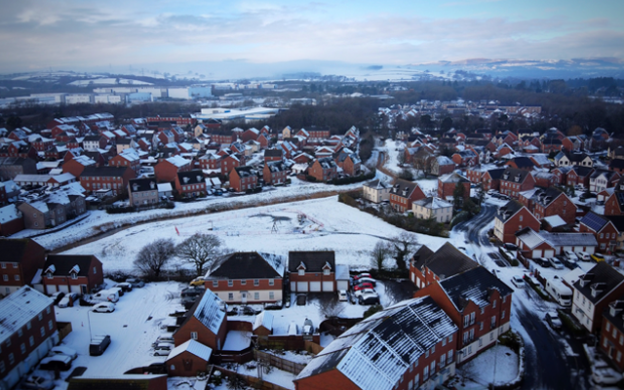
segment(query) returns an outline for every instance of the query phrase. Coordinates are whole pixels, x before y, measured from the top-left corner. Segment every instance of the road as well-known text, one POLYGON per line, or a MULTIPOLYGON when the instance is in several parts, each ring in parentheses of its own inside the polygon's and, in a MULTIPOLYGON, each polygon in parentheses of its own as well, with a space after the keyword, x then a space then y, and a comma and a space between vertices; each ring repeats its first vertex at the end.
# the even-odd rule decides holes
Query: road
MULTIPOLYGON (((515 291, 512 307, 513 313, 526 332, 520 332, 525 340, 525 376, 521 389, 591 389, 588 379, 589 365, 582 352, 581 343, 568 335, 565 330, 558 334, 548 327, 542 317, 544 312, 551 308, 528 286, 523 290, 515 291), (567 343, 576 356, 566 353, 567 343)), ((470 220, 457 225, 452 229, 457 232, 464 232, 467 242, 475 244, 480 247, 493 247, 484 228, 493 220, 498 207, 491 204, 484 203, 480 213, 470 220)))

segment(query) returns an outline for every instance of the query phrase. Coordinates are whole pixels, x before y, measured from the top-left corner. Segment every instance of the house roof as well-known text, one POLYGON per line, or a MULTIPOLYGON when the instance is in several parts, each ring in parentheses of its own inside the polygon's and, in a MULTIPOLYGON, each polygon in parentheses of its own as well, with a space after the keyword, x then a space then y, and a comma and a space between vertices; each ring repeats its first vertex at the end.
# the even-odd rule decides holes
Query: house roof
POLYGON ((463 183, 470 182, 468 179, 455 172, 440 176, 438 179, 440 182, 447 183, 463 183))
POLYGON ((270 161, 266 162, 266 165, 270 171, 271 172, 282 172, 286 171, 286 166, 284 162, 282 161, 270 161))
POLYGON ((297 273, 297 268, 302 262, 305 266, 306 272, 322 272, 323 268, 326 264, 329 264, 332 270, 335 270, 335 251, 290 251, 288 259, 288 271, 292 273, 297 273))
POLYGON ((0 301, 0 344, 2 344, 13 334, 23 327, 36 316, 48 307, 52 305, 53 300, 28 286, 23 286, 0 301))
POLYGON ((437 197, 427 197, 427 198, 416 201, 413 203, 419 206, 429 209, 435 210, 445 208, 450 208, 454 206, 450 203, 437 197))
POLYGON ((540 231, 538 234, 547 242, 554 247, 573 246, 584 246, 589 247, 598 245, 595 235, 592 233, 553 233, 546 231, 540 231))
POLYGON ((518 168, 525 168, 530 167, 528 168, 533 168, 535 165, 531 159, 527 157, 515 157, 515 158, 511 160, 515 163, 518 168))
POLYGON ((503 222, 505 222, 508 220, 525 206, 515 200, 511 200, 503 206, 498 208, 496 215, 496 219, 498 219, 503 222))
POLYGON ((155 178, 143 178, 139 179, 133 179, 129 180, 129 187, 131 192, 137 192, 152 191, 157 190, 157 184, 155 178))
POLYGON ((101 176, 110 177, 121 177, 125 174, 127 170, 132 168, 127 167, 123 167, 103 166, 99 167, 89 166, 85 168, 80 176, 83 177, 103 177, 101 176))
POLYGON ((268 311, 265 310, 256 316, 254 323, 253 328, 254 331, 261 326, 269 330, 272 330, 273 320, 274 318, 272 314, 268 311))
POLYGON ((425 245, 422 245, 414 254, 412 258, 414 262, 414 266, 420 270, 425 263, 434 253, 432 250, 425 245))
POLYGON ((547 222, 550 226, 554 228, 559 227, 566 225, 566 222, 558 215, 554 215, 543 218, 543 221, 547 222))
POLYGON ((236 167, 235 170, 239 176, 240 177, 247 177, 256 176, 257 172, 253 167, 249 166, 239 166, 241 167, 236 167))
POLYGON ((580 224, 583 224, 595 232, 598 232, 610 221, 604 217, 594 213, 593 211, 590 211, 580 220, 580 224))
POLYGON ((88 276, 91 262, 94 259, 99 262, 99 260, 92 255, 57 255, 49 254, 43 268, 44 273, 49 270, 53 270, 52 274, 55 276, 66 276, 70 275, 70 271, 74 269, 78 271, 77 276, 88 276), (53 266, 53 268, 49 267, 53 266))
POLYGON ((503 173, 500 180, 511 181, 518 183, 523 183, 530 174, 530 171, 514 168, 507 168, 503 173))
POLYGON ((39 247, 42 253, 44 250, 38 243, 33 240, 28 238, 20 239, 4 239, 0 239, 0 262, 21 262, 26 254, 29 246, 39 247))
POLYGON ((465 308, 469 301, 473 301, 478 307, 484 307, 490 303, 488 298, 492 289, 498 290, 501 296, 506 296, 514 291, 513 290, 483 267, 479 266, 448 278, 440 282, 441 287, 453 302, 456 308, 461 311, 465 308))
POLYGON ((193 339, 189 339, 189 340, 179 345, 172 350, 166 359, 169 360, 175 357, 184 352, 188 352, 206 361, 209 360, 212 352, 211 348, 193 339))
POLYGON ((491 169, 487 171, 492 180, 499 180, 502 176, 503 172, 507 169, 505 168, 499 168, 497 169, 491 169))
POLYGON ((226 319, 225 312, 222 311, 223 301, 215 294, 211 290, 206 289, 200 300, 198 300, 192 309, 191 316, 187 318, 194 317, 201 323, 211 332, 216 335, 218 332, 221 325, 226 319))
POLYGON ((14 204, 10 204, 1 208, 0 209, 0 224, 9 222, 17 219, 21 219, 22 218, 22 214, 21 213, 14 204))
POLYGON ((534 249, 546 241, 543 237, 533 230, 528 227, 526 227, 515 233, 515 236, 530 249, 534 249))
POLYGON ((264 154, 265 157, 279 157, 281 158, 283 154, 283 149, 279 148, 277 149, 265 149, 264 154))
POLYGON ((624 308, 624 300, 619 299, 609 303, 608 307, 603 311, 603 316, 612 323, 612 325, 616 327, 620 332, 624 332, 624 316, 622 312, 624 308))
POLYGON ((221 257, 211 268, 205 277, 214 278, 243 279, 260 279, 279 278, 283 277, 285 265, 285 259, 281 256, 267 253, 249 252, 236 252, 221 257))
POLYGON ((587 298, 590 302, 595 303, 601 300, 624 281, 624 275, 614 269, 606 262, 600 262, 587 272, 587 273, 580 277, 578 281, 574 284, 574 288, 587 298))
POLYGON ((392 390, 410 367, 433 346, 445 338, 457 332, 457 326, 429 296, 404 301, 375 314, 357 324, 339 336, 314 358, 309 363, 299 374, 295 381, 320 374, 329 370, 337 369, 359 388, 365 390, 392 390))
POLYGON ((464 253, 448 242, 447 242, 434 253, 425 260, 424 265, 437 275, 441 280, 465 271, 480 266, 476 262, 468 257, 464 253))
POLYGON ((198 184, 205 183, 203 173, 201 170, 195 170, 191 171, 183 172, 178 172, 177 175, 179 181, 181 185, 198 184))
POLYGON ((409 198, 412 193, 419 187, 417 183, 401 179, 397 179, 392 187, 390 191, 391 193, 402 197, 409 198), (405 195, 402 193, 405 192, 405 195))
POLYGON ((371 181, 364 184, 365 187, 376 189, 387 189, 391 187, 384 181, 379 179, 376 179, 371 181))

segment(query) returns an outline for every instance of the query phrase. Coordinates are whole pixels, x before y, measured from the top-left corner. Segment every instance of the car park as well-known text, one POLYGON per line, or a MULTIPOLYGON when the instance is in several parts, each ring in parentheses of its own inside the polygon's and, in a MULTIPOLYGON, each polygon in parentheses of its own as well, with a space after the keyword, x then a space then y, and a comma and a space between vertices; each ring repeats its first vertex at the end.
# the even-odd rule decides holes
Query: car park
POLYGON ((552 258, 548 258, 548 260, 553 268, 556 269, 564 269, 564 266, 557 258, 553 257, 552 258))
POLYGON ((74 361, 77 357, 77 353, 74 349, 64 346, 60 345, 52 348, 51 349, 49 353, 50 356, 55 355, 62 355, 69 356, 74 361))
POLYGON ((64 296, 58 303, 58 307, 61 308, 65 308, 70 306, 70 301, 72 305, 76 304, 79 300, 80 296, 80 294, 73 292, 75 293, 69 293, 64 296))
POLYGON ((140 288, 144 287, 145 283, 142 280, 134 278, 128 278, 130 279, 126 279, 126 282, 131 284, 133 288, 140 288))
POLYGON ((91 310, 94 312, 101 313, 110 313, 114 311, 115 309, 115 304, 111 302, 102 302, 93 306, 91 310))
POLYGON ((89 352, 90 356, 99 356, 103 354, 110 344, 111 340, 110 335, 103 335, 101 336, 94 336, 91 340, 89 347, 89 352))
POLYGON ((375 287, 370 283, 366 282, 355 285, 354 287, 353 287, 355 291, 361 290, 369 288, 369 289, 373 289, 375 287))
POLYGON ((592 253, 594 254, 590 255, 591 259, 597 262, 601 262, 605 261, 605 259, 603 255, 599 253, 592 253))
POLYGON ((557 312, 548 312, 545 317, 546 322, 554 329, 557 330, 562 328, 562 323, 557 312))
POLYGON ((511 280, 513 285, 519 288, 524 288, 525 286, 525 282, 523 277, 516 275, 514 276, 513 276, 511 280))
POLYGON ((47 357, 43 359, 42 358, 39 368, 43 370, 53 370, 66 371, 71 368, 71 363, 72 359, 68 356, 64 355, 55 355, 47 357))
POLYGON ((585 252, 579 251, 581 252, 576 252, 576 254, 579 260, 584 261, 590 261, 591 259, 590 255, 586 252, 585 252))
POLYGON ((126 282, 122 282, 117 284, 116 287, 120 287, 124 292, 128 292, 132 291, 133 286, 132 285, 132 284, 126 282))

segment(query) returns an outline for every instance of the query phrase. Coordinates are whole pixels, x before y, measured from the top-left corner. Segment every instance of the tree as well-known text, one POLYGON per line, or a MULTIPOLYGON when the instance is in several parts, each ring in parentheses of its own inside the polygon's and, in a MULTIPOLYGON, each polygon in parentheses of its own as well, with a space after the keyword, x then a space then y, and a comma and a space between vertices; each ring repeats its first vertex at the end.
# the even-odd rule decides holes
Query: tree
POLYGON ((144 246, 139 252, 133 263, 136 268, 139 269, 146 278, 152 280, 159 280, 160 274, 162 269, 170 259, 174 253, 175 249, 174 243, 172 239, 160 239, 144 246))
POLYGON ((387 258, 392 252, 393 248, 386 243, 382 241, 378 241, 375 246, 371 252, 371 266, 376 269, 380 272, 386 268, 385 262, 387 258))
POLYGON ((400 272, 407 272, 406 261, 408 256, 412 254, 418 244, 417 237, 416 235, 408 232, 404 232, 400 234, 400 235, 390 239, 389 243, 392 248, 392 257, 395 259, 397 267, 400 272))
POLYGON ((457 184, 453 192, 453 203, 454 207, 456 210, 461 208, 463 204, 464 200, 465 190, 464 185, 461 183, 457 183, 457 184))
POLYGON ((216 236, 207 234, 197 233, 184 241, 176 247, 176 252, 177 256, 196 266, 196 275, 204 275, 204 267, 211 265, 215 260, 223 254, 223 251, 221 247, 222 243, 220 239, 216 236))

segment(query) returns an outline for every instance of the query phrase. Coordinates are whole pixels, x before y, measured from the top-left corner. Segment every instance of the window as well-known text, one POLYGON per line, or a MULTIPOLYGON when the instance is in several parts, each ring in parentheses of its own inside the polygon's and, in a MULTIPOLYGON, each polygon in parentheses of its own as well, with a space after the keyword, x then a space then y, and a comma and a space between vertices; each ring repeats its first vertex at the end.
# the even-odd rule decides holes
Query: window
POLYGON ((501 314, 501 319, 504 319, 505 317, 505 310, 503 310, 501 314))
POLYGON ((304 276, 305 274, 305 270, 303 269, 299 269, 298 271, 298 275, 300 276, 304 276))
POLYGON ((603 347, 605 347, 606 349, 608 341, 606 337, 603 337, 603 347))
POLYGON ((53 321, 51 320, 48 321, 48 326, 49 330, 52 330, 53 328, 53 321))
POLYGON ((427 365, 425 368, 424 366, 423 373, 423 380, 427 380, 429 375, 429 368, 427 365))
POLYGON ((497 300, 494 300, 493 303, 493 308, 496 308, 497 302, 497 300))
POLYGON ((620 335, 619 339, 619 343, 620 345, 624 345, 624 335, 620 335))
POLYGON ((442 354, 440 358, 440 367, 444 367, 446 364, 446 355, 444 354, 442 354))
POLYGON ((10 336, 9 338, 7 338, 6 342, 6 346, 8 349, 11 345, 11 341, 10 336))
POLYGON ((484 326, 482 321, 481 321, 479 326, 479 330, 482 331, 484 326))
POLYGON ((473 325, 475 322, 475 314, 474 312, 470 314, 470 325, 473 325))
POLYGON ((30 321, 28 322, 27 322, 26 326, 27 330, 30 330, 31 328, 31 321, 30 321))
POLYGON ((470 317, 471 316, 467 315, 465 316, 464 317, 464 327, 467 327, 469 324, 470 317))
POLYGON ((34 346, 35 341, 34 340, 34 336, 31 335, 29 338, 29 343, 31 347, 34 346))
POLYGON ((23 356, 24 355, 26 354, 26 346, 23 342, 20 346, 20 350, 23 356))
POLYGON ((491 319, 491 328, 493 329, 496 325, 496 316, 492 316, 491 319))
POLYGON ((8 281, 8 275, 4 274, 3 277, 3 281, 8 281))
POLYGON ((2 269, 6 269, 6 263, 1 263, 1 267, 2 269))
POLYGON ((46 314, 50 314, 50 308, 49 305, 46 309, 46 314))
POLYGON ((23 336, 23 332, 21 328, 19 329, 18 330, 18 337, 22 337, 23 336))
POLYGON ((420 381, 419 378, 419 374, 417 374, 414 379, 414 382, 416 386, 418 386, 420 381))
POLYGON ((254 286, 259 286, 259 279, 254 279, 254 286))
POLYGON ((4 361, 0 361, 0 373, 4 373, 6 369, 6 367, 4 361))
POLYGON ((453 335, 451 334, 448 338, 448 342, 450 343, 453 342, 453 335))
POLYGON ((39 313, 38 316, 38 320, 41 321, 43 316, 42 313, 39 313))
POLYGON ((449 363, 453 361, 453 355, 454 351, 453 350, 449 350, 447 354, 447 361, 449 361, 449 363))
POLYGON ((616 338, 617 329, 615 328, 614 328, 612 333, 612 337, 615 338, 616 338))
POLYGON ((233 280, 228 280, 228 287, 233 287, 233 280))
POLYGON ((233 294, 234 293, 228 293, 228 300, 230 300, 230 301, 234 299, 233 294))
POLYGON ((15 354, 11 353, 9 355, 9 364, 12 365, 16 362, 15 361, 14 355, 15 354))
POLYGON ((442 346, 446 346, 447 340, 446 338, 443 338, 442 342, 442 346))
POLYGON ((618 351, 617 354, 616 358, 617 362, 620 362, 621 360, 622 355, 621 351, 618 351))
POLYGON ((259 292, 254 292, 254 300, 258 300, 260 299, 259 294, 259 292))
POLYGON ((430 371, 432 375, 436 372, 436 362, 435 360, 431 362, 430 367, 430 371))
POLYGON ((431 352, 432 354, 435 353, 435 345, 431 348, 431 352))
POLYGON ((273 290, 272 292, 271 290, 269 293, 269 299, 271 300, 275 299, 274 294, 273 290))
POLYGON ((246 285, 246 280, 241 280, 240 283, 242 285, 246 285))
POLYGON ((97 268, 95 267, 93 267, 93 274, 97 274, 97 268))
POLYGON ((429 357, 430 351, 431 350, 427 350, 425 356, 427 359, 429 357))
POLYGON ((323 270, 323 274, 326 275, 330 275, 330 270, 326 268, 326 269, 323 270))
POLYGON ((269 286, 274 286, 274 279, 269 279, 269 286))
POLYGON ((522 222, 523 221, 523 217, 522 214, 519 218, 519 221, 522 222))
POLYGON ((604 235, 604 233, 601 233, 600 236, 601 239, 603 239, 604 235))
POLYGON ((190 332, 190 335, 191 339, 196 340, 197 340, 198 336, 198 333, 196 332, 190 332))

